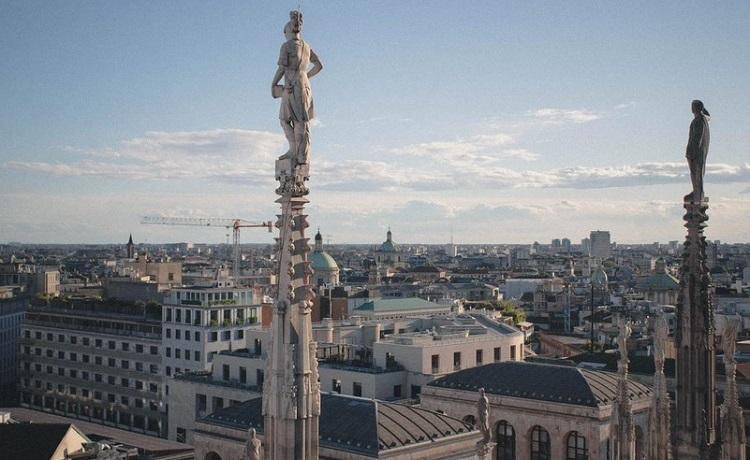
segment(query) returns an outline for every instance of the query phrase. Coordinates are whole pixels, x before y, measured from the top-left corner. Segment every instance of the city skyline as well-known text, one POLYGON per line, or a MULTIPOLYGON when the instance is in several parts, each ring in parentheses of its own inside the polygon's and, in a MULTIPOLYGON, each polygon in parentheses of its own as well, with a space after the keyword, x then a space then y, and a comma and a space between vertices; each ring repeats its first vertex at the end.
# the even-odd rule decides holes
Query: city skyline
MULTIPOLYGON (((472 10, 448 3, 359 5, 303 3, 307 37, 327 68, 315 82, 318 115, 309 222, 337 243, 379 243, 390 225, 397 243, 456 243, 529 243, 567 237, 577 244, 594 229, 610 230, 613 241, 630 244, 682 239, 682 196, 690 190, 684 154, 692 98, 702 98, 713 117, 706 190, 712 209, 709 240, 750 242, 750 163, 747 158, 749 112, 742 105, 750 91, 736 83, 750 79, 750 72, 742 63, 750 59, 749 5, 740 2, 706 10, 698 4, 612 5, 606 10, 586 5, 476 3, 472 10)), ((274 119, 278 110, 269 89, 277 57, 270 51, 282 39, 278 24, 295 4, 149 5, 151 4, 8 3, 0 22, 4 66, 0 126, 0 243, 117 243, 133 232, 137 242, 224 242, 224 231, 139 225, 140 217, 153 214, 272 219, 274 211, 272 159, 282 153, 284 138, 274 119)), ((244 242, 272 243, 272 234, 243 231, 244 242)))

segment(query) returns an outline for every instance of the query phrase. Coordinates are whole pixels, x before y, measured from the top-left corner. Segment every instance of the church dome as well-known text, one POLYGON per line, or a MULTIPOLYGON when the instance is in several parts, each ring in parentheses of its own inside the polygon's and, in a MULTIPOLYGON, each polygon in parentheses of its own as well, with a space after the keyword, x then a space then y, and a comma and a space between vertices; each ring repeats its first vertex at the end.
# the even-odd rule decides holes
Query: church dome
POLYGON ((313 251, 310 256, 311 267, 316 271, 327 270, 331 271, 334 270, 338 270, 339 268, 337 264, 333 258, 327 252, 323 251, 313 251))
POLYGON ((390 229, 389 229, 387 233, 387 237, 386 241, 381 244, 380 248, 380 252, 396 252, 398 251, 398 247, 392 240, 392 233, 390 229))

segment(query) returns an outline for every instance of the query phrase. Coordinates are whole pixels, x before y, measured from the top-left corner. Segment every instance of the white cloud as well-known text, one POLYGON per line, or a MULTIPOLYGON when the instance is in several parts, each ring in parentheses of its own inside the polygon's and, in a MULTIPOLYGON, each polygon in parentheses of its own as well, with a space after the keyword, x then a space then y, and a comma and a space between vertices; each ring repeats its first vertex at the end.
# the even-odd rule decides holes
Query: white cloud
POLYGON ((585 109, 569 110, 555 108, 543 108, 532 112, 532 116, 546 124, 557 125, 572 123, 579 124, 591 122, 601 118, 603 114, 585 109))
POLYGON ((182 132, 148 132, 144 136, 124 141, 117 148, 109 147, 85 151, 68 147, 64 150, 66 154, 80 157, 57 162, 10 161, 5 164, 6 168, 18 171, 34 172, 63 177, 95 176, 118 179, 140 180, 147 179, 214 179, 230 181, 239 180, 252 183, 272 181, 273 169, 273 158, 279 154, 286 143, 282 135, 263 131, 232 129, 215 129, 204 131, 182 132))

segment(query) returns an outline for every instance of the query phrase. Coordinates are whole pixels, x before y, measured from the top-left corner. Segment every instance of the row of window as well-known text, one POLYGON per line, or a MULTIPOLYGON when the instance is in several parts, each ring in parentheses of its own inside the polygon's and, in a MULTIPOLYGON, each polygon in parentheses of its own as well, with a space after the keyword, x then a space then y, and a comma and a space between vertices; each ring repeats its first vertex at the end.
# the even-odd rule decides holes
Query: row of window
MULTIPOLYGON (((185 349, 184 352, 178 348, 174 348, 174 358, 177 359, 191 360, 191 350, 185 349)), ((192 354, 193 358, 192 359, 199 362, 201 359, 201 352, 196 350, 192 354)), ((165 352, 165 356, 168 358, 172 358, 173 353, 171 347, 166 347, 165 352)))
MULTIPOLYGON (((495 430, 496 452, 496 460, 516 460, 516 436, 514 427, 504 420, 497 423, 495 430)), ((551 443, 549 433, 542 427, 537 425, 532 428, 529 439, 530 457, 531 460, 551 460, 551 443)), ((589 456, 587 447, 586 438, 577 431, 572 431, 565 437, 565 460, 588 460, 589 456)))
MULTIPOLYGON (((92 399, 96 401, 105 401, 111 403, 119 403, 126 406, 130 406, 131 400, 135 408, 145 408, 147 402, 149 410, 159 411, 159 400, 148 400, 141 398, 133 398, 112 393, 106 393, 96 390, 91 390, 87 388, 79 388, 71 385, 57 384, 56 385, 50 382, 43 382, 39 380, 34 380, 34 388, 49 391, 54 391, 60 395, 66 395, 92 399)), ((22 379, 22 387, 32 389, 30 379, 22 379)))
MULTIPOLYGON (((68 343, 74 345, 80 344, 84 346, 93 346, 100 349, 104 348, 105 340, 97 338, 95 340, 88 337, 80 337, 75 335, 71 335, 67 337, 63 334, 56 334, 56 343, 68 343)), ((118 350, 127 352, 133 350, 137 353, 145 353, 145 346, 142 344, 135 344, 132 348, 130 342, 123 341, 118 343, 114 340, 106 340, 106 348, 110 350, 118 350)), ((51 342, 55 342, 55 334, 48 332, 46 334, 40 331, 34 331, 34 338, 38 340, 44 340, 51 342)), ((158 346, 149 346, 149 354, 154 355, 159 355, 158 346)), ((24 330, 24 337, 30 339, 32 334, 31 330, 24 330)))
MULTIPOLYGON (((95 406, 89 406, 88 404, 68 401, 48 396, 34 395, 25 392, 21 392, 21 398, 23 403, 30 406, 39 408, 52 409, 62 412, 69 416, 90 418, 90 417, 114 424, 126 425, 136 429, 154 431, 152 432, 161 433, 161 423, 158 417, 148 417, 115 410, 112 408, 107 409, 95 406)), ((155 411, 158 410, 158 402, 150 402, 148 407, 155 411)), ((144 407, 143 401, 135 399, 136 407, 144 407)))
MULTIPOLYGON (((431 356, 431 365, 432 373, 440 373, 440 355, 435 354, 431 356)), ((453 370, 460 370, 462 366, 462 352, 453 352, 453 370)), ((476 366, 480 366, 484 364, 484 350, 478 348, 475 352, 475 360, 476 366)), ((502 360, 502 352, 501 347, 495 347, 493 350, 493 358, 494 362, 498 362, 502 360)), ((512 345, 510 348, 510 360, 516 360, 516 346, 512 345)))
MULTIPOLYGON (((235 324, 241 325, 247 322, 253 323, 257 321, 256 314, 257 308, 233 308, 219 310, 208 310, 208 319, 209 325, 216 325, 227 322, 231 323, 232 319, 232 311, 235 310, 235 324)), ((165 307, 164 322, 170 322, 197 325, 202 325, 204 317, 202 310, 194 310, 186 308, 179 308, 165 307)), ((231 299, 221 299, 216 302, 226 301, 231 299)), ((208 301, 213 303, 213 300, 208 301)))
MULTIPOLYGON (((152 374, 159 374, 159 367, 155 364, 149 364, 138 361, 134 361, 131 367, 131 360, 122 359, 118 360, 110 357, 106 359, 106 366, 113 368, 119 368, 128 370, 133 369, 139 372, 148 372, 152 374)), ((44 355, 41 348, 35 346, 33 354, 37 356, 45 356, 49 358, 55 358, 61 360, 67 360, 73 362, 79 362, 79 354, 75 352, 66 352, 59 349, 56 354, 53 349, 46 348, 44 355)), ((97 355, 93 357, 93 363, 100 366, 104 366, 105 362, 104 357, 97 355)), ((90 354, 80 354, 80 362, 87 364, 92 362, 90 354)), ((30 346, 23 346, 23 353, 28 356, 32 355, 30 346)))
MULTIPOLYGON (((97 383, 106 383, 110 385, 118 385, 118 376, 108 375, 98 373, 92 373, 89 371, 80 371, 76 369, 67 369, 63 367, 54 367, 49 365, 44 368, 41 364, 34 364, 34 371, 38 373, 44 372, 50 375, 56 375, 62 377, 68 377, 85 381, 91 381, 97 383)), ((119 377, 119 386, 126 388, 134 388, 137 390, 145 391, 146 383, 142 380, 119 377)), ((158 385, 152 382, 148 384, 148 392, 158 393, 158 385)), ((31 365, 26 361, 23 365, 24 370, 31 371, 31 365)))

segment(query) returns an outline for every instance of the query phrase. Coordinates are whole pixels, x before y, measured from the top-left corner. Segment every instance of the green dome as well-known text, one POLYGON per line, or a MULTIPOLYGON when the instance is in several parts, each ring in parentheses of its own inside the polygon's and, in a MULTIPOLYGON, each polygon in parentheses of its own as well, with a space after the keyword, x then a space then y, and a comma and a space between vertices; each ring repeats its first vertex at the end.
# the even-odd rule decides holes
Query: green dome
POLYGON ((326 252, 322 251, 314 251, 310 256, 311 267, 316 271, 329 271, 338 270, 339 268, 337 264, 333 258, 326 252))

